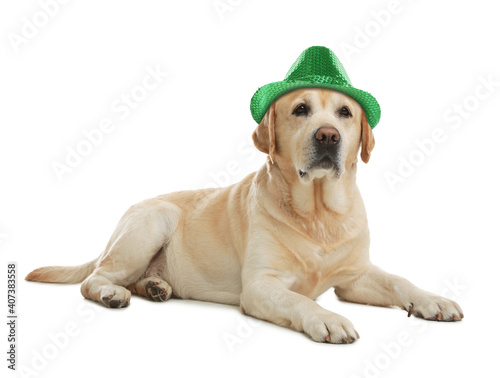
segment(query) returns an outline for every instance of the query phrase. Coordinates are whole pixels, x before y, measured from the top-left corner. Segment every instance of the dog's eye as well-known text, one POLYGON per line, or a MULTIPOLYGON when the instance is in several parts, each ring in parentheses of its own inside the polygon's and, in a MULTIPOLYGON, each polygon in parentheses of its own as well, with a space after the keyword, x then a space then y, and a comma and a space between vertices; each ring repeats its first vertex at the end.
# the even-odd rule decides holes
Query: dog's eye
POLYGON ((292 114, 296 115, 297 116, 307 115, 309 111, 309 107, 305 104, 301 103, 295 108, 292 114))
POLYGON ((352 115, 349 108, 345 106, 341 108, 339 112, 340 116, 347 118, 351 117, 352 115))

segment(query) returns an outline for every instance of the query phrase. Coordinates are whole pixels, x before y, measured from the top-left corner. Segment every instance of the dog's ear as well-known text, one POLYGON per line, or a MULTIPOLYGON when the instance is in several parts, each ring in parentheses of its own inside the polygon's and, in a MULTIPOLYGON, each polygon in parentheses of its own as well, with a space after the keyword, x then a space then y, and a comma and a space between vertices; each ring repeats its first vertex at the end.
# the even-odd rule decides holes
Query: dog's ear
POLYGON ((275 107, 275 102, 273 102, 267 111, 259 125, 257 127, 252 136, 253 141, 257 149, 269 155, 272 164, 274 163, 276 150, 275 129, 276 114, 275 107))
POLYGON ((361 158, 364 163, 368 163, 372 151, 375 145, 374 135, 371 128, 368 123, 365 113, 363 112, 362 116, 361 125, 361 158))

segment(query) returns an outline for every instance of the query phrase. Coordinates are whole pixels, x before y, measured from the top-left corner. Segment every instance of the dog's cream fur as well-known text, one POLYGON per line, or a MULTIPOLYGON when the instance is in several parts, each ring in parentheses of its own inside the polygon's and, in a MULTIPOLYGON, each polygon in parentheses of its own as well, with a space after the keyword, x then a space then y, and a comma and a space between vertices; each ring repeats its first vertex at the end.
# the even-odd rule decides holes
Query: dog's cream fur
POLYGON ((314 299, 332 286, 341 300, 383 306, 397 306, 426 319, 451 321, 463 318, 461 308, 454 302, 419 289, 403 278, 387 274, 369 261, 369 233, 364 206, 355 180, 358 150, 363 161, 368 162, 374 143, 373 135, 362 109, 352 98, 333 90, 312 88, 296 90, 282 96, 272 104, 253 136, 256 147, 268 155, 267 164, 237 184, 225 188, 177 192, 146 200, 131 207, 121 219, 105 250, 98 259, 78 267, 50 267, 37 269, 27 276, 26 280, 71 283, 84 281, 81 288, 83 296, 111 307, 126 307, 133 292, 162 302, 172 296, 238 305, 247 314, 307 333, 315 342, 348 343, 359 337, 350 321, 319 306, 314 299), (339 169, 307 169, 311 156, 311 136, 321 126, 336 127, 341 137, 338 155, 339 169), (312 112, 307 116, 297 116, 292 113, 299 103, 307 103, 312 112), (337 110, 346 105, 352 113, 351 117, 340 117, 337 110))

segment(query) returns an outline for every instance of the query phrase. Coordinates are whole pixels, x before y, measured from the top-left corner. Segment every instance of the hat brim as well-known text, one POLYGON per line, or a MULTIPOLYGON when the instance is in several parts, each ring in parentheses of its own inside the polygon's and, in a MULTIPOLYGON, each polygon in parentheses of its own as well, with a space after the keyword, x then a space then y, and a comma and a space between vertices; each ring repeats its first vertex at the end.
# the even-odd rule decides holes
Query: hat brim
POLYGON ((369 124, 372 129, 378 124, 381 114, 381 109, 376 99, 369 93, 355 88, 326 83, 317 83, 309 81, 295 81, 288 81, 274 82, 263 86, 258 89, 252 97, 250 106, 253 119, 259 124, 271 104, 282 95, 299 88, 326 88, 336 90, 349 96, 361 105, 365 112, 369 124))

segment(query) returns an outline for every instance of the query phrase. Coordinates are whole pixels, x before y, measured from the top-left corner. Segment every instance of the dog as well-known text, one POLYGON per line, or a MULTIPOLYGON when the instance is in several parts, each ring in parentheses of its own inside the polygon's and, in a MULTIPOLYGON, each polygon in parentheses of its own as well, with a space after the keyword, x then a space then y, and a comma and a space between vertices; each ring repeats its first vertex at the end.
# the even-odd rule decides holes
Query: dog
POLYGON ((395 306, 424 319, 442 321, 460 321, 464 313, 456 302, 419 289, 405 279, 385 272, 369 261, 369 230, 364 205, 356 183, 356 170, 359 154, 363 163, 368 163, 375 141, 363 108, 352 98, 333 89, 317 88, 301 88, 286 93, 273 102, 253 134, 254 145, 268 156, 265 165, 236 184, 223 188, 176 192, 149 199, 134 205, 123 215, 103 253, 95 260, 77 267, 47 267, 36 269, 25 278, 29 281, 72 283, 83 282, 81 288, 83 296, 111 308, 128 307, 132 293, 158 301, 165 301, 171 297, 215 302, 236 305, 246 314, 305 333, 314 341, 332 343, 351 343, 360 337, 352 323, 344 317, 321 307, 313 300, 332 286, 339 298, 345 301, 381 306, 395 306))

